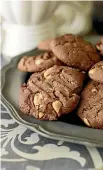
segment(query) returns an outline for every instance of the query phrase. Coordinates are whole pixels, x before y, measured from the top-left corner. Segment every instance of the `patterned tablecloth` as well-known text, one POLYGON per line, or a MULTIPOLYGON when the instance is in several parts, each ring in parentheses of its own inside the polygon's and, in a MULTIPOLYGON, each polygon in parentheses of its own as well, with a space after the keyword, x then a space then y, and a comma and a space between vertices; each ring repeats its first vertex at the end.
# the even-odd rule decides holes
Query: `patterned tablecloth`
POLYGON ((92 148, 82 145, 75 144, 62 141, 58 141, 45 138, 30 130, 25 127, 25 126, 18 124, 10 117, 9 112, 4 104, 1 101, 1 170, 96 170, 94 169, 99 170, 99 169, 103 170, 103 148, 92 148))

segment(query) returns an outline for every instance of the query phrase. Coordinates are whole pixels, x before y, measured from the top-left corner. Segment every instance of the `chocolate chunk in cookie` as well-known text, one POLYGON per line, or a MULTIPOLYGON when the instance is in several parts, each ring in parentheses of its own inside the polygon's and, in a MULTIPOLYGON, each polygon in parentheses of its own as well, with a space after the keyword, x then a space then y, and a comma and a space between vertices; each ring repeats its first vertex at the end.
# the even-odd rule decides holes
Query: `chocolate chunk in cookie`
POLYGON ((31 56, 29 57, 25 56, 22 58, 21 59, 18 64, 18 69, 22 71, 29 72, 40 72, 51 67, 55 65, 62 65, 61 61, 59 61, 55 55, 51 52, 47 52, 38 56, 31 56))
POLYGON ((48 40, 43 41, 38 45, 38 49, 42 50, 51 51, 51 47, 50 44, 52 39, 50 39, 48 40))
POLYGON ((99 128, 103 129, 103 84, 98 83, 91 80, 85 88, 81 95, 81 99, 78 110, 77 115, 78 113, 78 115, 83 121, 87 126, 95 128, 99 128))
POLYGON ((53 52, 58 58, 59 59, 63 62, 69 66, 81 69, 82 70, 87 71, 96 63, 100 61, 100 57, 98 53, 97 53, 95 48, 88 42, 84 41, 81 37, 72 35, 70 34, 69 34, 59 37, 56 38, 51 41, 51 47, 53 52))
MULTIPOLYGON (((62 80, 62 78, 51 80, 44 76, 46 72, 44 71, 45 72, 38 73, 34 73, 30 78, 27 84, 23 84, 21 87, 20 97, 19 102, 20 110, 24 113, 28 115, 31 115, 39 119, 44 120, 55 120, 59 117, 65 114, 67 114, 74 110, 76 107, 78 103, 80 98, 74 91, 68 84, 66 87, 66 81, 62 80), (59 80, 59 79, 61 79, 60 83, 59 80)), ((62 76, 64 75, 63 79, 66 79, 65 74, 66 73, 59 74, 62 76)), ((74 90, 76 86, 74 85, 74 90)), ((70 82, 67 83, 70 84, 70 82)), ((75 82, 73 82, 74 84, 75 84, 75 82)))
POLYGON ((89 77, 93 80, 100 83, 103 83, 103 61, 101 61, 97 63, 90 69, 89 73, 89 77))
POLYGON ((96 45, 97 50, 99 51, 102 56, 103 56, 103 36, 101 39, 96 45))

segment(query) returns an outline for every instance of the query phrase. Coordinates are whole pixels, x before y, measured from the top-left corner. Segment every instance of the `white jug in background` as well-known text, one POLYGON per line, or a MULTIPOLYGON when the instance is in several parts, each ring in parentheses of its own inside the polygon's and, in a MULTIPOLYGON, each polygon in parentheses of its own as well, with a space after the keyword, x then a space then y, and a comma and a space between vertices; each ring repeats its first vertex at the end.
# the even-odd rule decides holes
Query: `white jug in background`
POLYGON ((92 7, 91 2, 80 2, 74 1, 76 2, 56 1, 3 1, 2 4, 1 10, 1 14, 3 19, 2 26, 3 31, 2 52, 3 56, 8 60, 17 55, 26 51, 28 51, 36 47, 40 41, 50 38, 52 38, 56 36, 57 35, 61 35, 65 33, 70 33, 79 34, 90 31, 91 25, 91 15, 92 7))

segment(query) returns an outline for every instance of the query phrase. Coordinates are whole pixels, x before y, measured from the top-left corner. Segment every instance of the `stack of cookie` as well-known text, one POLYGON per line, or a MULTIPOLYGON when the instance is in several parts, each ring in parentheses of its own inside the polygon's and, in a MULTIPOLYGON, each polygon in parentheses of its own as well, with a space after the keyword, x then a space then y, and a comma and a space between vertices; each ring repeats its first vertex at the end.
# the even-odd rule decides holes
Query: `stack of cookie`
POLYGON ((21 59, 18 65, 18 69, 22 71, 29 72, 33 73, 26 84, 23 84, 21 87, 19 105, 22 112, 28 115, 30 115, 42 120, 57 120, 61 115, 68 114, 74 110, 78 105, 78 109, 77 113, 82 120, 89 126, 99 128, 103 128, 103 79, 102 81, 103 76, 103 72, 101 69, 101 63, 103 65, 103 61, 100 62, 101 58, 97 52, 94 46, 89 43, 85 41, 80 37, 73 35, 68 34, 63 36, 55 38, 51 40, 43 42, 37 48, 44 50, 49 51, 38 56, 34 56, 28 57, 26 56, 21 59), (89 75, 92 80, 84 87, 88 71, 89 71, 89 75), (98 78, 97 74, 101 74, 98 78))
MULTIPOLYGON (((94 65, 93 66, 89 71, 88 74, 91 80, 88 83, 85 87, 82 93, 81 94, 81 100, 79 104, 77 115, 82 119, 87 126, 95 128, 99 128, 103 129, 103 60, 101 61, 100 61, 94 65)), ((103 55, 103 37, 100 42, 96 45, 98 52, 100 52, 101 55, 103 55)))

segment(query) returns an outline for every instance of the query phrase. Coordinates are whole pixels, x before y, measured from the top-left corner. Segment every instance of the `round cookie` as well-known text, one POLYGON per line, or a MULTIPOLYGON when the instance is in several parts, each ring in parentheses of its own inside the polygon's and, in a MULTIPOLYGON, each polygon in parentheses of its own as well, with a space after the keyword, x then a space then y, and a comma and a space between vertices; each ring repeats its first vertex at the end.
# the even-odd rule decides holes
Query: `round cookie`
POLYGON ((90 69, 89 73, 89 77, 93 80, 100 83, 103 83, 103 61, 101 61, 97 63, 90 69))
POLYGON ((63 62, 69 66, 81 69, 82 70, 87 71, 96 63, 100 61, 100 57, 98 53, 97 53, 95 48, 88 42, 84 41, 81 37, 69 34, 62 36, 56 38, 51 41, 51 48, 53 52, 58 58, 59 59, 63 62))
POLYGON ((50 39, 48 40, 43 41, 38 45, 38 49, 42 50, 51 51, 51 47, 50 44, 52 39, 50 39))
POLYGON ((83 121, 87 126, 95 128, 99 128, 103 129, 103 84, 98 83, 91 80, 85 88, 81 95, 81 99, 77 113, 78 115, 83 121))
POLYGON ((99 51, 102 56, 103 56, 103 36, 101 39, 96 45, 97 50, 99 51))
POLYGON ((29 56, 31 57, 25 56, 22 58, 21 59, 18 64, 18 66, 17 66, 19 70, 26 72, 40 72, 51 67, 55 65, 62 65, 61 61, 59 61, 55 55, 51 52, 47 52, 38 56, 29 56))
POLYGON ((58 83, 58 79, 56 82, 56 80, 52 81, 54 83, 50 83, 50 79, 44 77, 45 70, 44 72, 38 73, 34 73, 30 78, 27 84, 23 84, 21 87, 19 103, 20 109, 22 112, 28 115, 31 115, 39 119, 44 120, 54 120, 59 119, 57 118, 63 115, 63 114, 67 114, 71 112, 71 111, 75 109, 79 101, 80 97, 75 93, 68 87, 63 84, 63 81, 62 81, 58 83))
POLYGON ((61 83, 68 88, 73 92, 79 94, 82 88, 84 79, 85 79, 85 72, 78 70, 80 69, 75 69, 70 67, 64 66, 56 66, 52 67, 46 70, 44 74, 44 76, 49 83, 53 85, 54 85, 54 83, 58 84, 62 84, 61 83))

